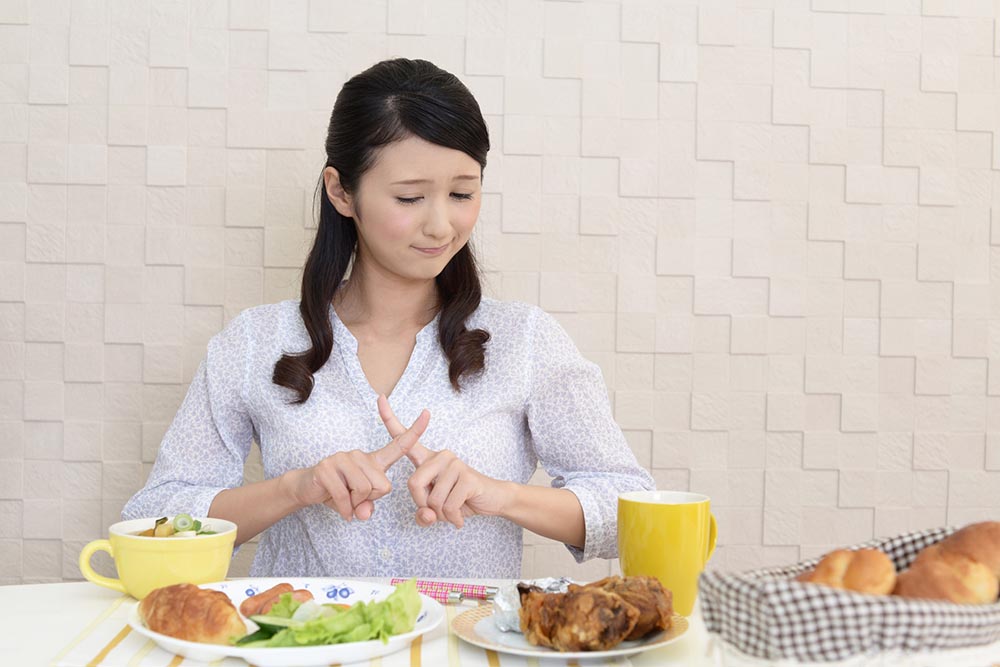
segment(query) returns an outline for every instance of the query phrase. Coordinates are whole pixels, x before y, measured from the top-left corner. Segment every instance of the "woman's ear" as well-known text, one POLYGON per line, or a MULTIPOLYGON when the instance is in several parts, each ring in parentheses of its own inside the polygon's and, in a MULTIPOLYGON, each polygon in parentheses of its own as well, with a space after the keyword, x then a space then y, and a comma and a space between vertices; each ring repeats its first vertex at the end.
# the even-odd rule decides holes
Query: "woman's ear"
POLYGON ((323 172, 325 192, 326 196, 335 208, 343 217, 355 218, 354 212, 353 198, 346 192, 341 183, 339 172, 333 167, 327 166, 323 172))

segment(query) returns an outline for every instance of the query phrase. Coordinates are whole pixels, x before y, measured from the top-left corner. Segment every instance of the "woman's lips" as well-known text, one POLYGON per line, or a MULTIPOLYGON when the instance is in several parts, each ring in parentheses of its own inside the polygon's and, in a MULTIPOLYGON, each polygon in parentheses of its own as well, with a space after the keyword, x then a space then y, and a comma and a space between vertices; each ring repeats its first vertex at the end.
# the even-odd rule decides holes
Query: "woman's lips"
POLYGON ((448 248, 449 244, 447 244, 437 247, 427 248, 412 246, 413 249, 424 255, 429 256, 436 256, 442 254, 448 248))

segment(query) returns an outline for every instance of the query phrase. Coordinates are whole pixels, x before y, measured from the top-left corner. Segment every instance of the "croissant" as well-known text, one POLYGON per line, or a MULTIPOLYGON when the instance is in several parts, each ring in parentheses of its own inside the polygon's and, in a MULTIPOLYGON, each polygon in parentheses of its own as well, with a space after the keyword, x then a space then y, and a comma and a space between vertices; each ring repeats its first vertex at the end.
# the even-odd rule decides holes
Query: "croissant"
POLYGON ((993 521, 972 524, 961 529, 939 542, 920 551, 908 570, 900 574, 893 593, 902 597, 936 599, 965 604, 983 604, 996 602, 1000 593, 1000 522, 993 521))
POLYGON ((824 556, 814 569, 797 577, 798 581, 817 584, 869 594, 884 595, 892 592, 896 579, 896 572, 893 563, 885 553, 877 549, 863 549, 855 551, 839 549, 824 556))
POLYGON ((245 624, 227 595, 219 591, 202 589, 192 584, 183 583, 155 589, 148 594, 139 604, 139 614, 146 626, 153 631, 183 640, 206 643, 227 645, 232 643, 232 639, 244 636, 246 632, 245 624))

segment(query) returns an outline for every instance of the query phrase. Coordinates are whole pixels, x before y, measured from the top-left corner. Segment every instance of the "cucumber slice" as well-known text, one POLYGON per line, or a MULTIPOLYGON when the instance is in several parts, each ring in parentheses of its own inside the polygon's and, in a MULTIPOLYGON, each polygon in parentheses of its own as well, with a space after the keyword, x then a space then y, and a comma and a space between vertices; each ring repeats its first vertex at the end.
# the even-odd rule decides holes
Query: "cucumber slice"
POLYGON ((251 615, 250 619, 263 629, 269 630, 275 633, 283 629, 291 627, 296 627, 302 625, 302 621, 296 621, 291 619, 265 615, 251 615))
POLYGON ((235 642, 235 646, 243 647, 247 644, 258 642, 261 644, 265 644, 268 639, 273 636, 274 633, 266 630, 257 630, 256 632, 246 635, 235 642))

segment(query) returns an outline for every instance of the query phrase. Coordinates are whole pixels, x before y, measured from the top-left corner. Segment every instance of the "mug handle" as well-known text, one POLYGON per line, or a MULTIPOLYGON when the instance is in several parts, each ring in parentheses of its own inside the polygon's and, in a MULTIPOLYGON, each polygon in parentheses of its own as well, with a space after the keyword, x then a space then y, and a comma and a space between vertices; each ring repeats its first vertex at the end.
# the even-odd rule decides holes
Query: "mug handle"
POLYGON ((717 523, 714 514, 710 513, 709 537, 705 562, 707 563, 713 554, 716 546, 717 536, 717 523))
POLYGON ((90 564, 90 560, 93 554, 98 551, 105 551, 114 558, 110 541, 106 539, 99 539, 91 542, 86 545, 81 552, 79 559, 79 567, 84 577, 88 580, 94 583, 123 593, 127 593, 125 586, 119 579, 111 578, 103 576, 94 571, 90 564))

